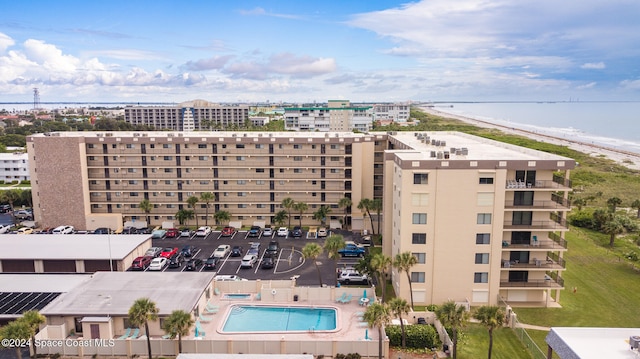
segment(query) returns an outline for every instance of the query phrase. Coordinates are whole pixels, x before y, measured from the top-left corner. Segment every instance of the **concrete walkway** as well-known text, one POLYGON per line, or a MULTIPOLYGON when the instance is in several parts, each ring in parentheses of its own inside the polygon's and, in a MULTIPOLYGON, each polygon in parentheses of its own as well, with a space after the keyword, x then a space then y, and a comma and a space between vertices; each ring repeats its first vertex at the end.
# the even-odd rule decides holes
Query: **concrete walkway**
POLYGON ((518 327, 526 329, 538 330, 545 331, 550 331, 550 328, 541 326, 520 323, 519 322, 518 327))

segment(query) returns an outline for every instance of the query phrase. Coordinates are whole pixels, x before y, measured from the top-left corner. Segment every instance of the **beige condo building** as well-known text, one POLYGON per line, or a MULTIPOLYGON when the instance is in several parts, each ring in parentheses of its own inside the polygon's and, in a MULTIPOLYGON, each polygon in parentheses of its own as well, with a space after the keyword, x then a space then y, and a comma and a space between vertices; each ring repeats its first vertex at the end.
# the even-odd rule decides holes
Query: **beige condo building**
MULTIPOLYGON (((324 204, 333 210, 326 222, 338 225, 344 214, 337 202, 348 196, 354 205, 347 209, 351 229, 371 229, 357 205, 362 198, 383 198, 383 252, 390 257, 409 250, 419 261, 410 271, 415 304, 439 304, 450 299, 472 305, 495 304, 502 298, 513 304, 556 305, 564 287, 566 214, 569 210, 570 172, 576 165, 572 159, 454 132, 417 133, 281 132, 65 132, 31 135, 27 140, 32 182, 35 220, 45 228, 67 223, 81 229, 121 226, 124 221, 145 220, 146 215, 138 205, 145 198, 152 203, 151 226, 174 220, 177 210, 188 209, 187 198, 210 191, 214 196, 209 212, 209 224, 213 224, 213 213, 224 210, 231 213, 233 221, 248 225, 258 221, 271 225, 284 197, 307 203, 310 207, 302 215, 302 225, 319 225, 311 216, 324 204)), ((411 298, 406 274, 393 270, 391 279, 396 292, 404 298, 411 298)), ((200 225, 204 224, 205 204, 200 202, 196 208, 200 225)), ((294 212, 291 224, 297 224, 298 218, 294 212)))

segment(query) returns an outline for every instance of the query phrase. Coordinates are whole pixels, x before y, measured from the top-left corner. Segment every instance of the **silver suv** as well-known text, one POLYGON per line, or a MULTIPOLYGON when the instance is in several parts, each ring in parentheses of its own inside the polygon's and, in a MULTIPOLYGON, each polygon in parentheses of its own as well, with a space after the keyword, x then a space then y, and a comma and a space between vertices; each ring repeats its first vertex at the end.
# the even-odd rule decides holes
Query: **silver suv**
POLYGON ((353 282, 362 283, 368 283, 369 281, 369 277, 365 274, 360 274, 359 272, 351 270, 347 270, 349 271, 345 271, 341 272, 339 277, 338 278, 338 282, 342 283, 343 284, 349 284, 353 282))

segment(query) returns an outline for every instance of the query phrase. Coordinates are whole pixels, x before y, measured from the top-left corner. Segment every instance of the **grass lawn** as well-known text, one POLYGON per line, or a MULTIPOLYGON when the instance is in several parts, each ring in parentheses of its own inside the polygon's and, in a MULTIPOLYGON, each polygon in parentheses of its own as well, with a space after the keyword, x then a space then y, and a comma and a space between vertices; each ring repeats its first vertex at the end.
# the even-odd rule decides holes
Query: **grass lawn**
MULTIPOLYGON (((464 334, 461 341, 459 338, 458 359, 469 359, 486 358, 488 352, 489 336, 486 328, 478 324, 470 324, 464 330, 464 334)), ((511 329, 507 328, 500 328, 494 332, 494 340, 492 354, 492 359, 531 359, 532 357, 524 347, 511 329)))

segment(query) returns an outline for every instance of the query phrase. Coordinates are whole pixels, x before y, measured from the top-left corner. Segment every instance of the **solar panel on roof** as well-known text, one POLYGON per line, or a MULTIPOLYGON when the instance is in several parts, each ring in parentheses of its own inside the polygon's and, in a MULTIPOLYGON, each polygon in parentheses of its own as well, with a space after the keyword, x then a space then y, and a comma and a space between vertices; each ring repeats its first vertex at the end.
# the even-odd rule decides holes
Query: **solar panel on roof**
POLYGON ((40 292, 0 292, 0 315, 17 315, 29 310, 40 310, 60 295, 62 293, 40 292))

